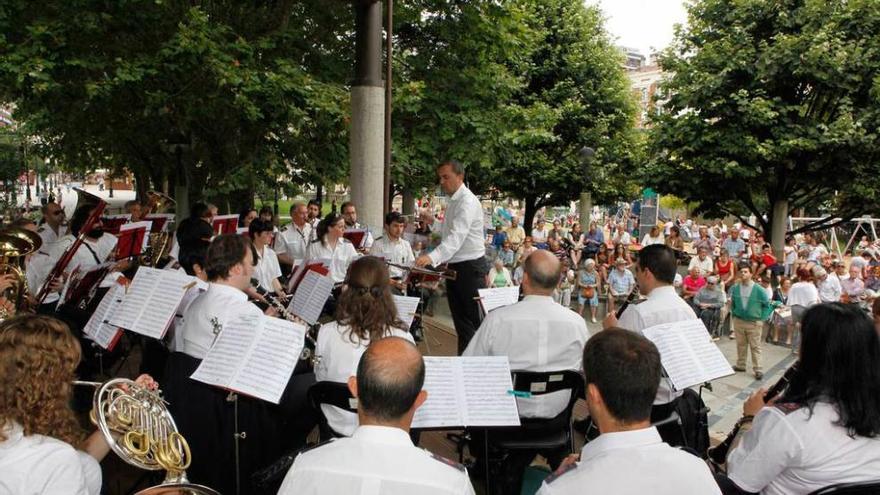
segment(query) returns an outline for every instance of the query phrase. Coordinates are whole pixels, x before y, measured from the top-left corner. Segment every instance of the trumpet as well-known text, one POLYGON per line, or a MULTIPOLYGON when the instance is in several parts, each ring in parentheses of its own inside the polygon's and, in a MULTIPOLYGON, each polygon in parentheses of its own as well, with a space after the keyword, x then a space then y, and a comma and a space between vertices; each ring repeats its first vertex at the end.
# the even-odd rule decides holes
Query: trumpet
POLYGON ((190 449, 185 439, 179 432, 158 391, 152 391, 131 380, 119 378, 102 383, 98 382, 73 381, 74 385, 96 387, 90 419, 98 428, 113 451, 128 464, 147 470, 166 470, 166 478, 160 485, 140 491, 135 495, 157 495, 161 493, 175 493, 187 495, 220 495, 214 489, 189 482, 185 471, 191 460, 190 449))
POLYGON ((433 276, 448 280, 457 280, 457 273, 455 270, 447 269, 439 270, 441 269, 434 269, 422 267, 409 266, 395 263, 385 260, 387 266, 396 268, 408 272, 410 276, 414 275, 433 276))

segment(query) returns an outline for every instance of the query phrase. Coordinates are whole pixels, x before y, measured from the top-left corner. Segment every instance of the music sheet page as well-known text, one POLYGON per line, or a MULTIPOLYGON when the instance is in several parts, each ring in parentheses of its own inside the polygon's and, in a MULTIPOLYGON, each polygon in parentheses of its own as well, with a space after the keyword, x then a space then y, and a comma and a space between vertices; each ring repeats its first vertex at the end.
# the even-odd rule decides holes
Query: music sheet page
POLYGON ((508 359, 505 355, 491 357, 425 357, 426 375, 424 389, 429 393, 426 402, 416 412, 413 424, 413 428, 433 428, 471 426, 515 426, 520 424, 515 397, 507 393, 513 389, 508 359))
POLYGON ((162 338, 181 301, 193 280, 189 275, 175 271, 161 270, 148 267, 140 267, 137 272, 133 281, 129 288, 120 308, 110 321, 110 323, 143 335, 158 339, 162 338))
POLYGON ((83 330, 84 334, 104 349, 109 349, 115 342, 122 330, 119 327, 109 324, 109 319, 118 309, 122 301, 124 293, 124 287, 120 285, 116 284, 111 289, 107 291, 89 320, 83 330))
POLYGON ((328 276, 309 270, 305 275, 302 282, 299 285, 287 309, 292 313, 312 325, 317 322, 321 314, 323 308, 333 289, 333 280, 328 276))
POLYGON ((261 329, 251 347, 242 360, 242 366, 231 384, 230 388, 245 394, 278 404, 294 370, 304 346, 306 328, 302 325, 282 319, 262 315, 261 329))
POLYGON ((191 377, 192 379, 224 388, 230 388, 234 378, 244 363, 244 357, 248 352, 260 331, 261 315, 257 314, 246 314, 233 319, 224 324, 222 331, 207 354, 191 377))
POLYGON ((478 289, 481 304, 486 313, 500 307, 513 304, 517 302, 519 297, 519 286, 513 286, 513 287, 478 289))
POLYGON ((702 321, 698 319, 656 325, 642 330, 642 334, 656 345, 660 353, 662 365, 676 390, 680 390, 725 376, 732 375, 734 371, 727 360, 711 339, 702 321))
POLYGON ((397 311, 399 318, 403 321, 407 328, 410 328, 415 317, 418 307, 420 301, 420 297, 413 297, 396 295, 392 295, 397 311))

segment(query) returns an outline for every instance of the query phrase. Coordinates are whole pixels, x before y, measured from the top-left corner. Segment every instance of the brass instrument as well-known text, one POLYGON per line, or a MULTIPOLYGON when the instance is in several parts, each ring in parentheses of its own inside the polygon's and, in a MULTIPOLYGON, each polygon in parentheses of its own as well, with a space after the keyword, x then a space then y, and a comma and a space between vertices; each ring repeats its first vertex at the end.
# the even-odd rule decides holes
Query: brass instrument
MULTIPOLYGON (((138 259, 142 266, 148 266, 155 267, 163 260, 167 259, 171 250, 172 244, 172 229, 166 227, 160 232, 150 232, 148 235, 148 246, 138 259)), ((148 202, 142 214, 142 218, 152 213, 166 213, 168 210, 176 208, 176 204, 175 200, 161 192, 155 191, 147 191, 148 202)))
MULTIPOLYGON (((39 235, 29 230, 13 227, 0 230, 0 276, 7 275, 12 275, 14 279, 11 285, 0 294, 15 306, 16 310, 26 307, 28 289, 25 272, 25 262, 26 256, 39 250, 42 244, 42 240, 39 235)), ((0 321, 10 316, 5 308, 0 308, 0 321)))
POLYGON ((452 280, 457 280, 457 273, 455 270, 447 269, 433 269, 425 267, 419 267, 403 265, 384 260, 387 266, 397 268, 407 272, 410 276, 414 275, 431 276, 438 277, 443 279, 452 280))
POLYGON ((186 495, 220 495, 214 489, 188 482, 185 471, 191 460, 189 445, 179 432, 158 391, 152 391, 131 380, 119 378, 102 383, 76 381, 74 385, 96 386, 91 414, 92 422, 99 428, 108 444, 117 455, 129 464, 145 470, 166 470, 165 480, 160 485, 140 491, 135 495, 155 495, 167 493, 186 495))

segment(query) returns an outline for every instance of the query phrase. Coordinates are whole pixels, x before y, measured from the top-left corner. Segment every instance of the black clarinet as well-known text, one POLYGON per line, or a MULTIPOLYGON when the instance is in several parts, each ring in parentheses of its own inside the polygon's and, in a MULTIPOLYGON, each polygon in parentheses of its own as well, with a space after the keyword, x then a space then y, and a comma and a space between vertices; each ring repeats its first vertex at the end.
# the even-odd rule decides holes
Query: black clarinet
POLYGON ((275 308, 281 318, 293 322, 303 323, 306 327, 304 348, 299 359, 310 362, 312 366, 316 365, 320 360, 320 356, 315 355, 316 339, 317 329, 318 325, 311 326, 304 322, 288 311, 284 305, 275 294, 260 286, 258 279, 252 278, 251 285, 258 294, 262 296, 271 307, 275 308))
MULTIPOLYGON (((708 448, 706 454, 709 461, 717 468, 726 463, 726 459, 733 442, 746 420, 746 416, 743 416, 735 425, 733 429, 724 440, 716 446, 708 448)), ((787 387, 796 372, 798 368, 798 363, 796 362, 787 369, 783 375, 766 393, 764 397, 765 402, 768 402, 782 393, 787 387)))

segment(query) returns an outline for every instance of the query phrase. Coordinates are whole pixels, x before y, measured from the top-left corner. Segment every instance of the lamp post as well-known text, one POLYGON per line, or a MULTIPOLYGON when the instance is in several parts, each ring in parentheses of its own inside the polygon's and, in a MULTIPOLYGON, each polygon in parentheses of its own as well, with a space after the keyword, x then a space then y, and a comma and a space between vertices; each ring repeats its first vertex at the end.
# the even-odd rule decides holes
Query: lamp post
POLYGON ((592 202, 591 192, 588 190, 590 166, 595 156, 595 150, 589 147, 585 146, 578 151, 578 158, 579 162, 583 168, 583 184, 584 188, 580 194, 579 203, 579 223, 584 231, 588 230, 591 218, 592 202))
POLYGON ((189 216, 188 181, 188 176, 182 162, 182 155, 191 148, 191 142, 189 137, 181 133, 175 133, 169 137, 163 145, 163 148, 169 153, 175 155, 176 159, 177 165, 174 193, 176 205, 175 209, 176 219, 177 224, 183 219, 189 216))

